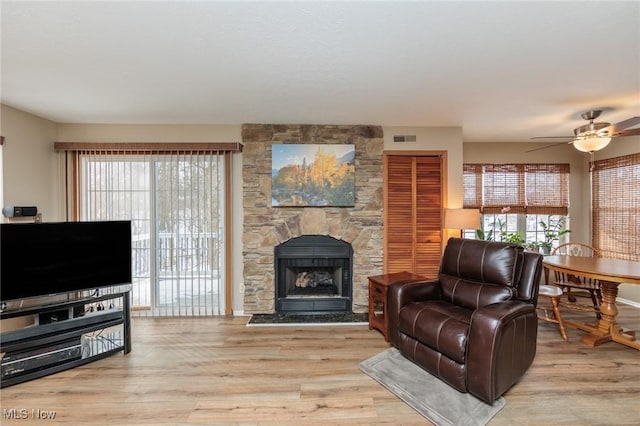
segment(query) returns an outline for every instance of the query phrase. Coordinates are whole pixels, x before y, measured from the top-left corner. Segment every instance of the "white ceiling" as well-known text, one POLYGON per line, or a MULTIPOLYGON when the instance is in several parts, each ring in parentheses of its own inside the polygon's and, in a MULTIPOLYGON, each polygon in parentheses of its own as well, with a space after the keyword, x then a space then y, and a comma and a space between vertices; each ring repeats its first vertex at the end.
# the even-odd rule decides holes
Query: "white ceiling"
POLYGON ((640 1, 505 2, 270 2, 197 2, 193 1, 171 2, 14 2, 1 0, 1 103, 62 123, 211 124, 270 123, 369 124, 389 126, 462 126, 465 141, 527 141, 533 136, 570 135, 574 127, 585 124, 579 113, 599 106, 607 110, 599 121, 617 122, 640 114, 640 1))

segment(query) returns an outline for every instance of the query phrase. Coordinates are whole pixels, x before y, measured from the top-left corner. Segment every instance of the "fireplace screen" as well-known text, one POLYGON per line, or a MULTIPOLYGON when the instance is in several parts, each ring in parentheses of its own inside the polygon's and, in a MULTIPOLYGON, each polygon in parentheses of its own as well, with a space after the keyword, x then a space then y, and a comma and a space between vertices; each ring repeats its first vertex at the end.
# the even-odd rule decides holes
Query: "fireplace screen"
POLYGON ((349 243, 326 236, 302 236, 288 241, 275 248, 276 288, 276 312, 283 312, 292 311, 299 312, 340 311, 351 311, 351 275, 352 249, 349 243))

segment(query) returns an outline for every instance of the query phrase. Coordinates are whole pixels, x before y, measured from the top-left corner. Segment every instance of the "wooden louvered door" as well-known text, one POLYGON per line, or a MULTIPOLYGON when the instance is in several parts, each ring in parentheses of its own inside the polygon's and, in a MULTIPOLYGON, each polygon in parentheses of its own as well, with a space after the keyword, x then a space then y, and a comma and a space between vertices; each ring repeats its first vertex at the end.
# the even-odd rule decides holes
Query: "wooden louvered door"
POLYGON ((385 155, 384 167, 385 171, 384 239, 384 273, 407 271, 429 277, 437 276, 442 250, 442 228, 441 224, 442 200, 442 160, 441 156, 385 155))
POLYGON ((414 157, 396 156, 385 156, 385 182, 384 231, 385 237, 384 260, 384 274, 405 271, 414 272, 415 266, 414 260, 415 208, 414 184, 415 180, 412 176, 415 170, 414 163, 414 157))

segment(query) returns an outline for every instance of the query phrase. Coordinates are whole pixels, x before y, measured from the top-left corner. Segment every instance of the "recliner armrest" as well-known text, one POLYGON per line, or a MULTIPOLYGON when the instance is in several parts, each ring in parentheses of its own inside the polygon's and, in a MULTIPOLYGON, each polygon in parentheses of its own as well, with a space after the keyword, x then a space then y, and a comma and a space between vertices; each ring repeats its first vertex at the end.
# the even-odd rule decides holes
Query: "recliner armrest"
POLYGON ((485 306, 475 311, 472 317, 468 336, 466 364, 468 374, 467 379, 468 391, 486 402, 491 403, 506 391, 521 378, 533 362, 536 350, 537 328, 537 317, 534 306, 530 303, 516 300, 511 300, 485 306))
POLYGON ((387 295, 387 311, 390 343, 397 347, 398 337, 398 332, 399 310, 405 305, 414 302, 428 300, 439 300, 441 297, 441 289, 439 281, 437 280, 405 281, 398 281, 390 284, 387 295))

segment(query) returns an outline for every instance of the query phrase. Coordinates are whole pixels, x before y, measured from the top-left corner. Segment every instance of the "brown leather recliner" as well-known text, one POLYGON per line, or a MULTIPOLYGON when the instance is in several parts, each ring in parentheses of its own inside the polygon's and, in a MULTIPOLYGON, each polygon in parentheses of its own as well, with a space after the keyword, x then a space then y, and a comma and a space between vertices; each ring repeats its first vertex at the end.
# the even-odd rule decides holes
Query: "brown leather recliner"
POLYGON ((500 242, 452 238, 447 243, 437 279, 410 283, 400 282, 391 284, 388 295, 388 313, 390 341, 404 356, 461 392, 468 392, 488 403, 492 403, 520 379, 531 365, 535 356, 538 318, 535 310, 542 267, 542 255, 523 251, 522 247, 500 242))

